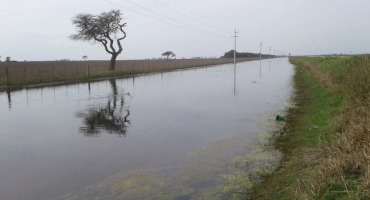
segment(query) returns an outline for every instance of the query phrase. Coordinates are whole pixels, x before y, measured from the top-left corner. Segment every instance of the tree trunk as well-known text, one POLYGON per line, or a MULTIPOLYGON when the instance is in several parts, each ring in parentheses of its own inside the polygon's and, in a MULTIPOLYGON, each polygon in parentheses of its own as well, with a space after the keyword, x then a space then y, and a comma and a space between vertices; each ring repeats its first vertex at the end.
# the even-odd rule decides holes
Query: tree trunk
POLYGON ((110 62, 109 69, 110 71, 114 71, 115 69, 116 57, 117 59, 118 54, 112 54, 112 56, 110 62))

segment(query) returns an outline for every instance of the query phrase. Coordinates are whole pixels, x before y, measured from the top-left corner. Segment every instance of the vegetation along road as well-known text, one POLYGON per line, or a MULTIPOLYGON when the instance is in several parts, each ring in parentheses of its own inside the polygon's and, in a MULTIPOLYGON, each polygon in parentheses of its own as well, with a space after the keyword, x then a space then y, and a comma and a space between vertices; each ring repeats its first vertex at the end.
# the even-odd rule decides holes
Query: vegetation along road
MULTIPOLYGON (((188 59, 142 60, 132 60, 116 61, 115 71, 109 70, 109 61, 54 61, 32 62, 0 62, 0 91, 10 88, 18 88, 24 86, 57 83, 67 83, 80 82, 103 78, 135 75, 144 73, 148 73, 168 71, 180 69, 190 68, 231 63, 233 62, 233 58, 216 58, 212 59, 188 59)), ((246 57, 242 58, 238 58, 237 62, 249 61, 259 59, 258 57, 246 57)))
POLYGON ((273 144, 285 154, 279 170, 274 174, 266 177, 264 181, 254 187, 250 199, 370 199, 370 60, 370 55, 365 56, 317 57, 294 57, 290 60, 296 67, 294 82, 296 93, 293 100, 294 104, 288 111, 286 118, 286 124, 273 144))

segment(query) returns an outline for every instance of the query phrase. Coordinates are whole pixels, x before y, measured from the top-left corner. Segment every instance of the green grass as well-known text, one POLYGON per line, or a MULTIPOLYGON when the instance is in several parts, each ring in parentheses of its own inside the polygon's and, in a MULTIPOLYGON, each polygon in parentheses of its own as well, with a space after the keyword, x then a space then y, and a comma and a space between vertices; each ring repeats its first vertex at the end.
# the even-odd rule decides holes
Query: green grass
POLYGON ((292 199, 317 199, 322 200, 343 199, 370 199, 370 59, 369 54, 361 56, 329 57, 295 57, 290 60, 296 67, 296 73, 294 79, 294 83, 296 91, 293 101, 295 105, 288 110, 286 125, 273 143, 275 147, 283 152, 285 156, 279 169, 272 175, 265 177, 264 181, 254 186, 249 199, 277 199, 281 200, 292 199))
MULTIPOLYGON (((293 100, 295 106, 288 110, 286 125, 279 136, 274 143, 275 147, 280 150, 285 154, 285 158, 283 159, 281 168, 273 175, 266 177, 265 181, 255 186, 252 192, 250 199, 297 199, 297 185, 300 185, 300 181, 305 180, 309 180, 313 177, 311 168, 307 167, 305 160, 310 158, 310 154, 306 149, 318 148, 321 144, 329 142, 338 138, 333 129, 333 125, 337 116, 339 115, 344 99, 343 95, 338 95, 326 88, 321 86, 318 81, 314 78, 306 68, 298 66, 296 72, 294 79, 296 94, 293 100)), ((304 198, 302 195, 299 199, 304 198)))

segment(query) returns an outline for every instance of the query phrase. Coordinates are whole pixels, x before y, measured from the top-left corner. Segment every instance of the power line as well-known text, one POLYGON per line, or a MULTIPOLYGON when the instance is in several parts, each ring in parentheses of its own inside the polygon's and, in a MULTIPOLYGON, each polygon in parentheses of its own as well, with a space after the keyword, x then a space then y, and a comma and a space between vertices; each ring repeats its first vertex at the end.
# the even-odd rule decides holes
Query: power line
POLYGON ((197 18, 190 16, 167 5, 157 0, 153 0, 162 6, 167 8, 183 16, 193 20, 199 23, 220 31, 222 31, 226 33, 228 32, 228 31, 221 29, 215 26, 209 24, 200 20, 197 18))
POLYGON ((182 25, 172 23, 168 22, 165 21, 159 18, 151 16, 148 15, 135 10, 121 5, 110 1, 108 0, 102 0, 110 4, 127 10, 132 12, 146 17, 150 19, 158 21, 165 24, 186 30, 194 32, 200 34, 204 34, 204 33, 191 29, 187 28, 182 25))
POLYGON ((131 4, 136 6, 143 10, 145 10, 155 14, 161 17, 159 18, 151 15, 145 14, 144 13, 125 6, 120 5, 122 4, 115 3, 109 0, 102 0, 108 3, 125 9, 135 13, 160 22, 171 26, 175 26, 175 27, 190 31, 200 34, 216 37, 222 37, 222 36, 214 34, 209 33, 203 30, 188 24, 179 21, 170 17, 168 17, 160 13, 128 0, 124 0, 131 4), (166 20, 160 19, 163 18, 167 20, 171 20, 173 22, 164 21, 166 20))
POLYGON ((205 34, 212 35, 214 35, 209 33, 208 32, 196 27, 186 23, 182 22, 178 20, 164 15, 158 12, 143 6, 139 4, 133 2, 129 0, 123 0, 142 9, 148 11, 157 15, 168 20, 170 20, 176 23, 181 24, 181 25, 192 29, 201 32, 205 34))

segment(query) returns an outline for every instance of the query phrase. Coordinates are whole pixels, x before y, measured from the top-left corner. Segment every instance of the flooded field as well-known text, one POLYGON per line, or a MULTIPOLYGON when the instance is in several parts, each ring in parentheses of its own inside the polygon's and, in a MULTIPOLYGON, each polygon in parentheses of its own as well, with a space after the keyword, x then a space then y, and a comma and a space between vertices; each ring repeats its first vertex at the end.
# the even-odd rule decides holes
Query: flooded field
POLYGON ((204 68, 181 70, 165 73, 161 73, 75 85, 30 89, 0 94, 0 199, 18 200, 29 199, 109 199, 195 199, 211 197, 215 189, 222 184, 222 176, 227 173, 232 157, 249 154, 259 147, 261 134, 265 131, 265 121, 273 121, 275 116, 287 106, 292 91, 291 82, 293 67, 286 58, 278 59, 238 63, 235 74, 233 65, 223 65, 204 68))

